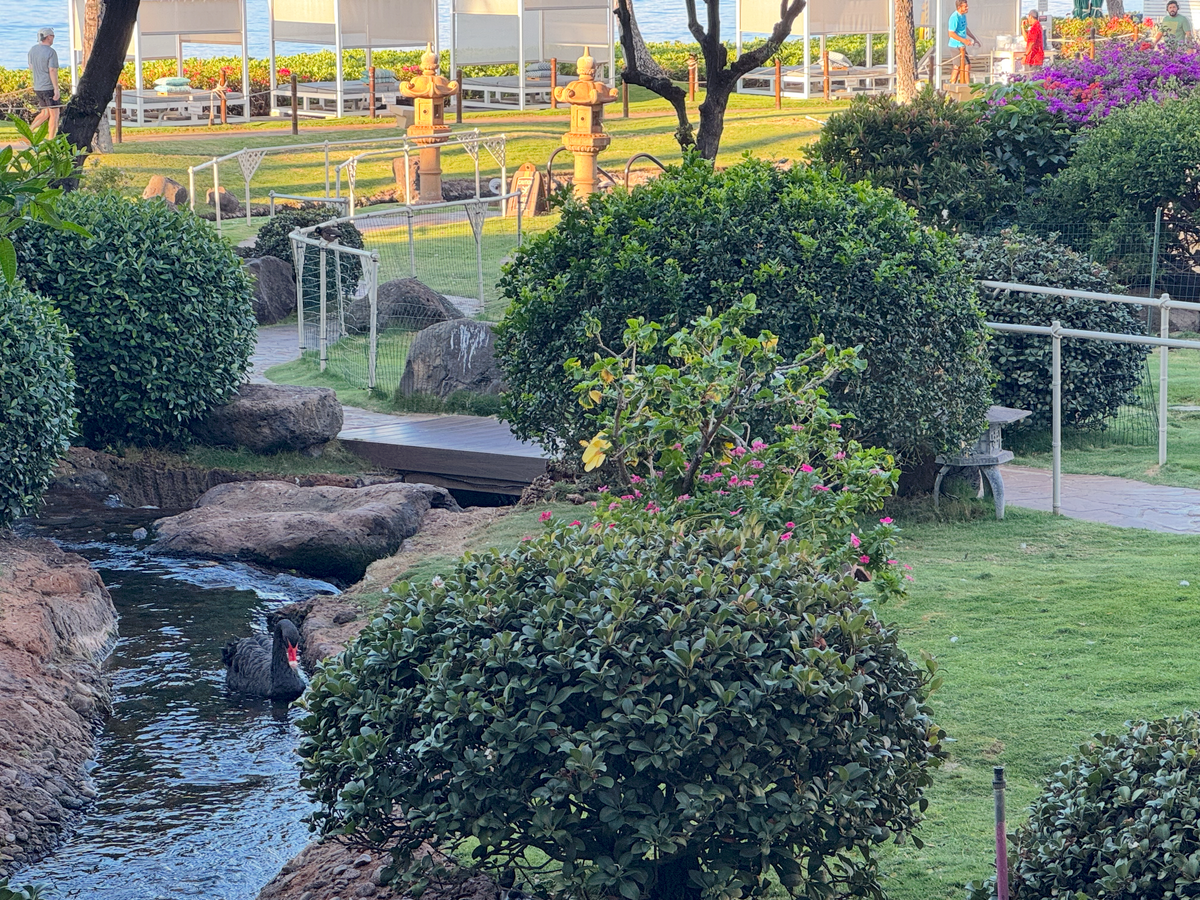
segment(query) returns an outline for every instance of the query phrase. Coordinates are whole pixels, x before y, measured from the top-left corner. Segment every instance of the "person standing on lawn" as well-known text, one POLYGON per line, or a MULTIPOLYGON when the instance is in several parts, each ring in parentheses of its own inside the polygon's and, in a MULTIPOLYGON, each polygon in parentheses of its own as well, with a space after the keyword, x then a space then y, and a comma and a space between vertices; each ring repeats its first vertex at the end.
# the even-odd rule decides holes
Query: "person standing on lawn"
POLYGON ((1169 1, 1166 8, 1168 14, 1159 21, 1159 26, 1165 38, 1176 43, 1187 43, 1191 37, 1191 26, 1189 21, 1186 17, 1179 14, 1179 3, 1174 0, 1169 1))
POLYGON ((1026 69, 1039 68, 1043 65, 1045 56, 1044 51, 1044 40, 1043 31, 1037 10, 1030 10, 1023 23, 1024 36, 1026 47, 1024 59, 1024 65, 1026 69))
POLYGON ((965 47, 973 45, 978 46, 980 42, 969 29, 967 24, 968 0, 958 0, 955 13, 951 15, 948 25, 949 46, 957 55, 954 68, 951 77, 951 83, 962 84, 970 84, 970 62, 965 53, 965 47))
POLYGON ((49 119, 48 139, 56 138, 58 128, 59 110, 61 105, 58 75, 59 63, 57 53, 53 48, 54 32, 52 27, 44 27, 38 30, 38 42, 28 51, 28 62, 32 77, 32 85, 40 111, 30 125, 35 129, 49 119))

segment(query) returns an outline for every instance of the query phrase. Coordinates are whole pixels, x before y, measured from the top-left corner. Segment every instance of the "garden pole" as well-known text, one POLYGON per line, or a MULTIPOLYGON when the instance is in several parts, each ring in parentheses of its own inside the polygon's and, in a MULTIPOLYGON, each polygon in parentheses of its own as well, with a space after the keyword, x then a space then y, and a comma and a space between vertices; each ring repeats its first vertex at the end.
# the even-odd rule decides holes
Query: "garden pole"
POLYGON ((303 263, 306 247, 303 243, 297 240, 294 232, 292 238, 292 250, 297 269, 296 282, 297 306, 298 347, 301 355, 306 348, 303 297, 304 285, 304 267, 303 263))
POLYGON ((775 84, 774 82, 775 106, 776 109, 781 109, 782 73, 782 64, 781 57, 777 56, 775 60, 775 84))
POLYGON ((227 125, 227 98, 226 94, 223 90, 220 95, 220 116, 222 125, 227 125))
POLYGON ((320 301, 319 308, 319 371, 324 373, 327 363, 327 312, 326 289, 327 285, 326 260, 327 255, 325 243, 323 240, 320 247, 319 280, 320 301))
MULTIPOLYGON (((826 101, 830 99, 830 92, 831 86, 830 77, 829 52, 827 48, 823 47, 821 51, 823 80, 823 97, 826 101)), ((824 45, 824 37, 822 37, 822 42, 824 45)))
POLYGON ((118 144, 122 143, 122 129, 123 115, 122 86, 118 83, 115 88, 115 110, 116 114, 115 135, 115 142, 118 144))
POLYGON ((291 103, 291 133, 298 136, 298 84, 296 74, 290 75, 291 103))
MULTIPOLYGON (((1167 458, 1167 422, 1168 400, 1167 394, 1168 382, 1168 349, 1165 345, 1159 348, 1160 355, 1159 368, 1159 396, 1158 461, 1159 467, 1165 465, 1167 458)), ((1170 315, 1169 308, 1170 294, 1164 293, 1161 298, 1160 315, 1160 337, 1165 339, 1169 338, 1169 321, 1170 315)))
POLYGON ((1158 257, 1160 249, 1160 242, 1162 215, 1162 208, 1158 207, 1156 211, 1154 239, 1152 250, 1150 281, 1148 296, 1153 297, 1155 293, 1158 257))
MULTIPOLYGON (((456 73, 456 78, 459 88, 455 98, 456 102, 456 124, 462 124, 463 118, 463 69, 459 67, 456 73)), ((415 112, 414 114, 414 122, 415 120, 415 112)))
POLYGON ((378 274, 380 259, 377 251, 372 251, 368 263, 370 267, 370 278, 369 283, 370 325, 368 371, 368 388, 373 391, 376 386, 378 315, 378 274))
POLYGON ((688 77, 689 102, 694 102, 696 90, 698 63, 694 54, 690 54, 687 59, 688 77))
POLYGON ((369 69, 368 83, 369 99, 369 119, 376 119, 376 67, 372 65, 369 69))
POLYGON ((324 143, 324 158, 325 180, 325 197, 329 198, 330 183, 329 168, 329 142, 327 139, 324 143))
POLYGON ((413 219, 414 215, 411 208, 406 208, 407 219, 408 242, 410 262, 410 273, 413 278, 417 278, 417 270, 415 250, 413 219))
POLYGON ((993 789, 994 793, 996 869, 997 875, 997 900, 1009 900, 1005 803, 1005 770, 1003 766, 995 766, 994 771, 993 789))
POLYGON ((1061 515, 1061 420, 1062 416, 1061 403, 1061 322, 1056 319, 1051 322, 1052 354, 1052 510, 1054 515, 1061 515))
POLYGON ((189 200, 190 208, 194 213, 195 209, 195 171, 194 167, 188 167, 189 189, 189 200))
POLYGON ((622 118, 629 118, 629 83, 622 80, 622 118))
POLYGON ((218 159, 213 157, 212 162, 214 188, 213 189, 214 196, 215 218, 218 234, 222 234, 222 223, 218 166, 218 159))
POLYGON ((551 66, 550 79, 550 109, 557 109, 557 99, 555 95, 557 87, 557 58, 551 58, 550 62, 551 66))

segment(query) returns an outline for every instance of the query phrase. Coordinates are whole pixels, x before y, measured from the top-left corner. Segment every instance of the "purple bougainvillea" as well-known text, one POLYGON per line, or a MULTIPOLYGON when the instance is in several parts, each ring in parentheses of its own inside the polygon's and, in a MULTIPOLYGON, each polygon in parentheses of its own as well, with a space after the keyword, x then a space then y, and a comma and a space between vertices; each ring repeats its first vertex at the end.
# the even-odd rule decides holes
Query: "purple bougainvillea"
POLYGON ((1192 92, 1200 87, 1200 50, 1172 45, 1157 47, 1120 42, 1098 49, 1096 59, 1061 60, 1045 68, 1038 78, 1028 79, 1036 85, 1039 96, 1046 100, 1050 112, 1063 114, 1070 122, 1085 127, 1096 126, 1113 110, 1148 100, 1158 101, 1192 92))

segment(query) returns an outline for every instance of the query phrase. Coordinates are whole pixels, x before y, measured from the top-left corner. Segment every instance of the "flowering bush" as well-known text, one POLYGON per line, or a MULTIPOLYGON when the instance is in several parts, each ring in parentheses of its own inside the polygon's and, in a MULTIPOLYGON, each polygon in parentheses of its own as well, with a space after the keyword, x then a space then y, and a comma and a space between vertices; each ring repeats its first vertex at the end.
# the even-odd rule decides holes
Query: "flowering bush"
POLYGON ((1088 127, 1095 127, 1113 111, 1150 100, 1157 103, 1169 98, 1182 96, 1200 87, 1200 49, 1171 43, 1148 48, 1118 40, 1098 48, 1096 58, 1062 59, 1049 66, 1036 78, 1029 77, 1037 86, 1039 96, 1047 100, 1049 112, 1062 114, 1071 122, 1088 127))
POLYGON ((1128 14, 1121 16, 1078 18, 1053 18, 1053 38, 1062 40, 1061 56, 1073 58, 1091 52, 1092 28, 1095 27, 1095 36, 1098 41, 1114 42, 1123 39, 1129 43, 1140 42, 1141 38, 1149 36, 1151 28, 1143 25, 1128 14))
POLYGON ((597 504, 597 527, 624 528, 631 519, 652 515, 712 528, 741 521, 760 522, 824 572, 854 572, 863 579, 876 579, 884 593, 899 588, 903 569, 894 557, 896 530, 889 519, 871 517, 894 492, 898 474, 888 453, 842 438, 842 417, 828 407, 823 386, 842 372, 865 367, 855 350, 836 351, 816 337, 805 354, 789 362, 778 353, 778 338, 766 331, 753 338, 740 330, 757 308, 752 294, 719 316, 703 316, 665 341, 668 354, 679 366, 642 362, 657 343, 660 326, 637 318, 627 324, 624 350, 597 358, 586 373, 576 359, 567 365, 579 378, 580 404, 592 411, 599 430, 584 446, 583 461, 588 470, 604 464, 613 477, 597 504), (777 423, 769 441, 752 436, 747 421, 765 409, 777 423))

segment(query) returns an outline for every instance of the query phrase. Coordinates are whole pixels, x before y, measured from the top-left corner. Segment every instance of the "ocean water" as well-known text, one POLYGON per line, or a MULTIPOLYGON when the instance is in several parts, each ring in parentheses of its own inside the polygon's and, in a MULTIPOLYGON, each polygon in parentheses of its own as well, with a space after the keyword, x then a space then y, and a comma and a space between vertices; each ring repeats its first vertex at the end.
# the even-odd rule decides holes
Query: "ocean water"
MULTIPOLYGON (((38 28, 45 25, 53 26, 57 32, 56 45, 65 64, 68 41, 67 30, 67 3, 63 0, 0 0, 7 24, 0 28, 0 66, 16 68, 25 67, 28 49, 35 41, 38 28)), ((647 41, 692 40, 686 26, 686 14, 683 0, 639 0, 635 6, 641 30, 647 41)), ((268 56, 267 0, 248 0, 249 48, 252 57, 263 58, 268 56)), ((237 48, 196 44, 185 46, 185 56, 227 56, 237 48)), ((733 0, 720 0, 723 27, 728 37, 732 37, 735 14, 733 0)), ((449 46, 449 0, 439 0, 442 47, 449 46)), ((1049 12, 1054 15, 1067 15, 1071 8, 1071 0, 1049 0, 1049 12)), ((278 44, 278 53, 283 54, 321 48, 295 44, 278 44)), ((1129 11, 1141 10, 1140 0, 1125 4, 1129 11)))

